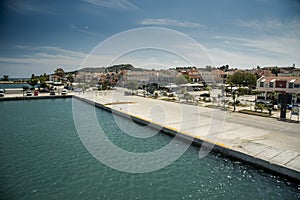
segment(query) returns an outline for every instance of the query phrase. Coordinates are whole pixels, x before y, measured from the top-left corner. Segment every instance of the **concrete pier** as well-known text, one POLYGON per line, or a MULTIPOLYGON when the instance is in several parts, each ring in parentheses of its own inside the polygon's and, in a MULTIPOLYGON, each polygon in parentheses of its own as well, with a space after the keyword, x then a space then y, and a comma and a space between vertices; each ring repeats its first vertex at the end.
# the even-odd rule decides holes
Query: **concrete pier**
POLYGON ((3 101, 7 101, 24 100, 32 100, 43 99, 47 99, 64 98, 71 98, 74 96, 70 94, 66 95, 47 95, 31 96, 23 96, 17 95, 19 96, 9 95, 11 96, 5 95, 7 96, 3 98, 0 98, 0 102, 3 101))
POLYGON ((162 130, 168 134, 173 136, 179 134, 186 139, 193 140, 194 144, 199 145, 213 146, 212 150, 220 152, 225 155, 247 162, 259 167, 279 174, 300 181, 300 125, 296 123, 283 122, 273 118, 268 118, 224 111, 219 110, 215 115, 216 109, 194 106, 135 96, 125 96, 123 90, 106 91, 77 94, 74 97, 116 114, 157 129, 162 130), (215 126, 219 126, 221 130, 213 130, 215 126))

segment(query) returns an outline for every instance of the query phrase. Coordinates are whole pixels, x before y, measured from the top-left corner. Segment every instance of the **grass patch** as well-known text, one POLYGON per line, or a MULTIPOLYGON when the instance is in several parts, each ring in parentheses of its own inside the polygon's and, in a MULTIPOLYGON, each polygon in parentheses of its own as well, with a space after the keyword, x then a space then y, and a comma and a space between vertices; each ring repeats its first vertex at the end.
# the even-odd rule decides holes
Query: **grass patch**
POLYGON ((270 117, 269 113, 262 112, 258 112, 250 110, 241 110, 237 112, 241 113, 248 114, 259 116, 266 117, 270 117))
POLYGON ((174 102, 178 101, 174 98, 161 98, 158 100, 162 100, 170 102, 174 102))
POLYGON ((210 105, 206 105, 205 107, 218 109, 227 110, 229 109, 225 107, 224 109, 224 106, 210 105))

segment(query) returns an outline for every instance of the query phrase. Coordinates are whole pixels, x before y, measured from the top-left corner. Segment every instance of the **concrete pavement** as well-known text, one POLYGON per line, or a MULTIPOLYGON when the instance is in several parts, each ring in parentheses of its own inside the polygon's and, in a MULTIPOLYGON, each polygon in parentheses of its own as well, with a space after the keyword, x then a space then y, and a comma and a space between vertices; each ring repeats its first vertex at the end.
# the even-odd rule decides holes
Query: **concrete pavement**
POLYGON ((224 111, 217 109, 182 104, 135 96, 125 96, 123 90, 115 90, 113 91, 105 91, 76 94, 76 96, 93 101, 113 110, 121 112, 161 126, 166 128, 195 138, 201 143, 206 141, 215 145, 214 149, 222 152, 228 155, 251 163, 270 170, 295 179, 300 181, 300 128, 299 124, 279 121, 274 118, 268 118, 224 111))

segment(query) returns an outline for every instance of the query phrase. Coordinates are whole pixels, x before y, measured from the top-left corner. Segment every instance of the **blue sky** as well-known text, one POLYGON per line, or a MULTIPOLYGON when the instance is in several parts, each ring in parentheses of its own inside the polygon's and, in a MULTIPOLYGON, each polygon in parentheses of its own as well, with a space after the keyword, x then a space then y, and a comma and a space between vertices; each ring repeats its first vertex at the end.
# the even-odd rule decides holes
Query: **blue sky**
MULTIPOLYGON (((38 0, 1 0, 0 5, 0 76, 7 74, 11 77, 29 77, 33 73, 38 75, 44 72, 51 73, 58 67, 62 67, 67 70, 79 69, 83 61, 97 45, 116 34, 133 29, 147 27, 158 27, 170 29, 180 32, 198 42, 209 56, 215 66, 228 65, 235 68, 252 68, 258 66, 291 66, 294 62, 298 68, 300 63, 300 1, 296 0, 198 0, 178 1, 162 0, 83 0, 79 1, 71 0, 62 1, 38 0)), ((158 66, 173 66, 183 64, 174 60, 171 55, 160 59, 161 52, 142 51, 139 53, 131 54, 124 61, 130 62, 137 67, 150 65, 154 63, 158 66)), ((192 47, 187 49, 186 41, 173 41, 171 36, 169 42, 182 46, 182 50, 186 49, 185 54, 196 54, 192 47)), ((109 59, 109 55, 98 55, 96 66, 106 66, 105 56, 109 59)), ((198 62, 196 67, 205 67, 206 63, 198 62)), ((120 46, 127 43, 120 41, 120 46)), ((140 35, 135 39, 144 36, 140 35)))

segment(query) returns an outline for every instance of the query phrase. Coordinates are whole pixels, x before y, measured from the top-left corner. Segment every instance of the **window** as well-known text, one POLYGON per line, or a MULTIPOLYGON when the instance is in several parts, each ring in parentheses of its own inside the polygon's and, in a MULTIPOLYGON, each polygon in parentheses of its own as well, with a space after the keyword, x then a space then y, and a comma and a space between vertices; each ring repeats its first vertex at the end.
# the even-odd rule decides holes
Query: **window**
POLYGON ((276 80, 277 79, 272 79, 270 82, 269 86, 270 88, 274 88, 274 83, 276 80))
POLYGON ((264 82, 260 82, 260 87, 264 87, 264 82))
POLYGON ((300 84, 294 84, 294 88, 300 88, 300 84))
POLYGON ((294 84, 290 82, 289 84, 289 88, 293 88, 294 84))
POLYGON ((275 87, 278 88, 286 88, 287 82, 285 81, 278 80, 277 82, 276 80, 276 84, 275 87))

